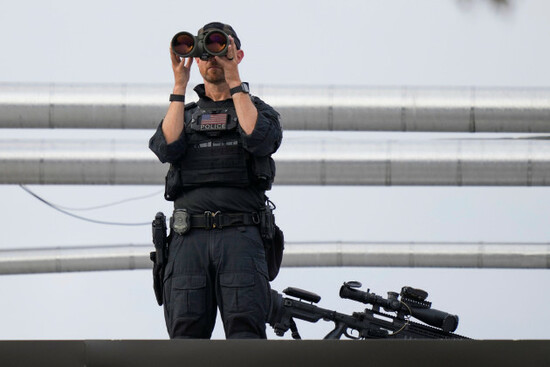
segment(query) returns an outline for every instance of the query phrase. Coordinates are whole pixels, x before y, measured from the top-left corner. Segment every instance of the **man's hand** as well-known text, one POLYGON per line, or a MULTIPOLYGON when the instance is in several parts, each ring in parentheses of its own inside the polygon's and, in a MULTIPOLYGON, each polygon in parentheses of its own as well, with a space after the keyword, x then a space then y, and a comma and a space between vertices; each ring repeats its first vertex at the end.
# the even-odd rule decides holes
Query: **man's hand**
POLYGON ((190 78, 190 72, 191 66, 193 62, 193 58, 188 58, 184 59, 174 53, 170 46, 170 53, 175 84, 173 94, 185 94, 186 89, 190 78))
MULTIPOLYGON (((178 102, 171 102, 162 125, 162 130, 167 143, 169 144, 177 140, 183 131, 184 121, 184 103, 178 102)), ((193 58, 184 59, 175 54, 170 46, 170 53, 174 78, 174 84, 173 93, 176 94, 185 95, 188 82, 190 78, 190 69, 193 62, 193 58)))
MULTIPOLYGON (((230 89, 241 85, 241 80, 239 75, 238 66, 244 56, 244 52, 236 47, 233 37, 229 35, 230 44, 228 48, 227 54, 223 57, 216 56, 216 61, 224 70, 225 80, 230 89)), ((232 97, 240 125, 245 134, 250 135, 254 130, 258 116, 258 112, 249 95, 244 93, 237 93, 232 97)))
POLYGON ((224 56, 215 56, 216 62, 224 69, 224 73, 225 79, 230 88, 236 87, 241 84, 241 82, 238 69, 238 65, 241 61, 244 56, 244 52, 242 50, 238 50, 235 44, 233 37, 229 36, 230 45, 229 43, 227 54, 224 56))

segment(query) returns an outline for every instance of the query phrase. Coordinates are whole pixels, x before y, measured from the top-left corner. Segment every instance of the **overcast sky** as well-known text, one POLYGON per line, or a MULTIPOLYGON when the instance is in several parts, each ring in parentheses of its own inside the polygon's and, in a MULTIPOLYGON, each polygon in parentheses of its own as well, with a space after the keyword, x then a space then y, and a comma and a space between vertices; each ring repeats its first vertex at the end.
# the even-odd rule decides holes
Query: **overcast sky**
MULTIPOLYGON (((254 87, 261 84, 312 85, 550 87, 550 47, 547 39, 550 32, 550 3, 543 0, 511 1, 511 7, 497 9, 487 1, 428 0, 342 1, 229 1, 93 1, 33 1, 4 3, 0 15, 0 82, 91 83, 123 83, 166 84, 168 96, 172 79, 168 49, 171 36, 182 29, 194 32, 207 22, 217 20, 233 24, 242 42, 246 57, 240 67, 241 77, 254 87)), ((354 241, 394 241, 549 242, 550 233, 549 218, 550 196, 549 188, 443 187, 304 187, 276 186, 269 195, 277 205, 276 215, 288 241, 329 240, 354 241)), ((361 310, 362 305, 337 298, 340 285, 346 280, 358 280, 378 295, 408 285, 428 290, 434 307, 460 315, 458 332, 479 339, 525 339, 550 338, 548 309, 550 280, 549 270, 361 268, 283 269, 272 287, 277 290, 293 285, 322 294, 320 306, 348 313, 361 310)), ((150 271, 132 271, 0 276, 0 339, 167 339, 161 308, 155 304, 150 271)), ((56 213, 13 184, 0 186, 2 204, 0 249, 109 244, 150 243, 150 227, 122 227, 91 224, 56 213)), ((152 198, 79 214, 102 220, 148 222, 159 209, 168 214, 172 205, 164 201, 158 186, 31 186, 33 190, 53 202, 66 206, 85 207, 156 192, 152 198)), ((152 131, 40 131, 2 130, 2 137, 106 137, 143 139, 145 150, 152 131)), ((305 338, 321 338, 331 327, 325 323, 310 325, 298 322, 305 338)), ((218 324, 214 337, 223 338, 223 332, 218 324)), ((391 138, 407 139, 407 134, 397 134, 391 138)), ((200 81, 195 67, 192 82, 200 81)))

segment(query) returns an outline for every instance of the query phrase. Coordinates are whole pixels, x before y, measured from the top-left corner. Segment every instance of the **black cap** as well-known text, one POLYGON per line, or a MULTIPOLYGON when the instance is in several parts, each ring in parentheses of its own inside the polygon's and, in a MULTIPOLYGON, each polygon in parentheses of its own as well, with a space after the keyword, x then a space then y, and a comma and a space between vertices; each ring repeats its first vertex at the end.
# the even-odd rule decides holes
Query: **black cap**
POLYGON ((198 34, 201 34, 209 30, 216 29, 222 30, 223 31, 229 35, 232 36, 235 42, 237 49, 241 49, 241 42, 233 28, 230 25, 219 22, 212 22, 207 24, 200 29, 199 28, 198 34))

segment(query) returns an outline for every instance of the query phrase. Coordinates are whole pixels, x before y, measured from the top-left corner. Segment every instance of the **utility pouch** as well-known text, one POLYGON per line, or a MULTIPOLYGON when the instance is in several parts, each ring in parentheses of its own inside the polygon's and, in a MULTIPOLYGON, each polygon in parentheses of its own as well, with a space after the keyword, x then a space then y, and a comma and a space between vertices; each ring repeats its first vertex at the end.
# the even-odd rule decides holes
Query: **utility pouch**
POLYGON ((163 284, 164 272, 168 256, 168 243, 166 222, 166 218, 162 212, 158 212, 155 217, 152 223, 152 227, 153 243, 156 251, 150 252, 150 258, 153 263, 153 287, 156 299, 159 306, 163 304, 163 284))
POLYGON ((284 235, 282 231, 275 223, 275 218, 273 211, 275 208, 274 204, 268 199, 264 208, 260 212, 260 231, 263 241, 266 261, 268 269, 268 275, 269 281, 273 281, 275 279, 279 272, 282 261, 284 249, 284 235))
POLYGON ((264 247, 266 255, 266 260, 268 268, 268 277, 270 281, 274 280, 278 274, 280 269, 283 257, 284 247, 284 235, 281 229, 276 225, 275 226, 274 235, 272 240, 264 240, 264 247))
POLYGON ((165 191, 164 196, 167 201, 175 201, 182 191, 182 187, 180 168, 172 164, 171 164, 169 169, 165 178, 165 191))
POLYGON ((259 188, 263 190, 270 190, 275 177, 276 169, 274 160, 269 156, 252 156, 252 175, 255 185, 259 188))

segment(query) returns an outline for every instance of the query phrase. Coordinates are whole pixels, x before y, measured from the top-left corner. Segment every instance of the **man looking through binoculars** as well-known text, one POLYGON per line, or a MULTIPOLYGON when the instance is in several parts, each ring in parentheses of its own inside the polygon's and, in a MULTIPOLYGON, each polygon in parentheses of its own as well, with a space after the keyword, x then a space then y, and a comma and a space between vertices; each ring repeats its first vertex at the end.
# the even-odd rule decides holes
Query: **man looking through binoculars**
MULTIPOLYGON (((247 93, 237 93, 231 96, 230 89, 241 86, 242 82, 239 75, 238 64, 244 59, 244 52, 236 44, 231 34, 236 35, 231 27, 228 35, 229 43, 225 56, 210 56, 205 60, 196 56, 196 61, 201 75, 204 79, 205 95, 215 101, 221 101, 232 98, 239 118, 239 124, 246 134, 252 134, 257 118, 257 110, 247 93)), ((184 94, 190 77, 190 70, 194 60, 194 57, 182 58, 175 53, 171 46, 170 53, 175 82, 173 94, 184 94)), ((183 127, 182 116, 182 104, 172 103, 169 108, 163 126, 163 132, 168 143, 175 141, 180 135, 183 127)), ((209 28, 202 28, 199 35, 209 28)), ((240 47, 240 39, 238 42, 240 47)))
POLYGON ((158 304, 164 303, 166 325, 171 338, 210 338, 219 308, 227 338, 266 338, 265 326, 270 303, 270 281, 274 277, 266 262, 264 240, 273 237, 274 218, 265 191, 270 189, 275 175, 275 166, 271 156, 278 148, 282 139, 282 130, 277 112, 258 98, 249 94, 248 84, 242 82, 238 67, 244 57, 240 40, 232 27, 226 24, 215 22, 202 27, 196 36, 186 32, 177 33, 172 40, 170 51, 174 81, 174 86, 167 114, 148 144, 160 161, 171 163, 166 179, 165 198, 174 202, 174 212, 170 221, 171 232, 167 249, 168 254, 162 274, 162 294, 158 304), (186 91, 193 63, 197 64, 204 83, 194 87, 200 100, 184 105, 186 91))

